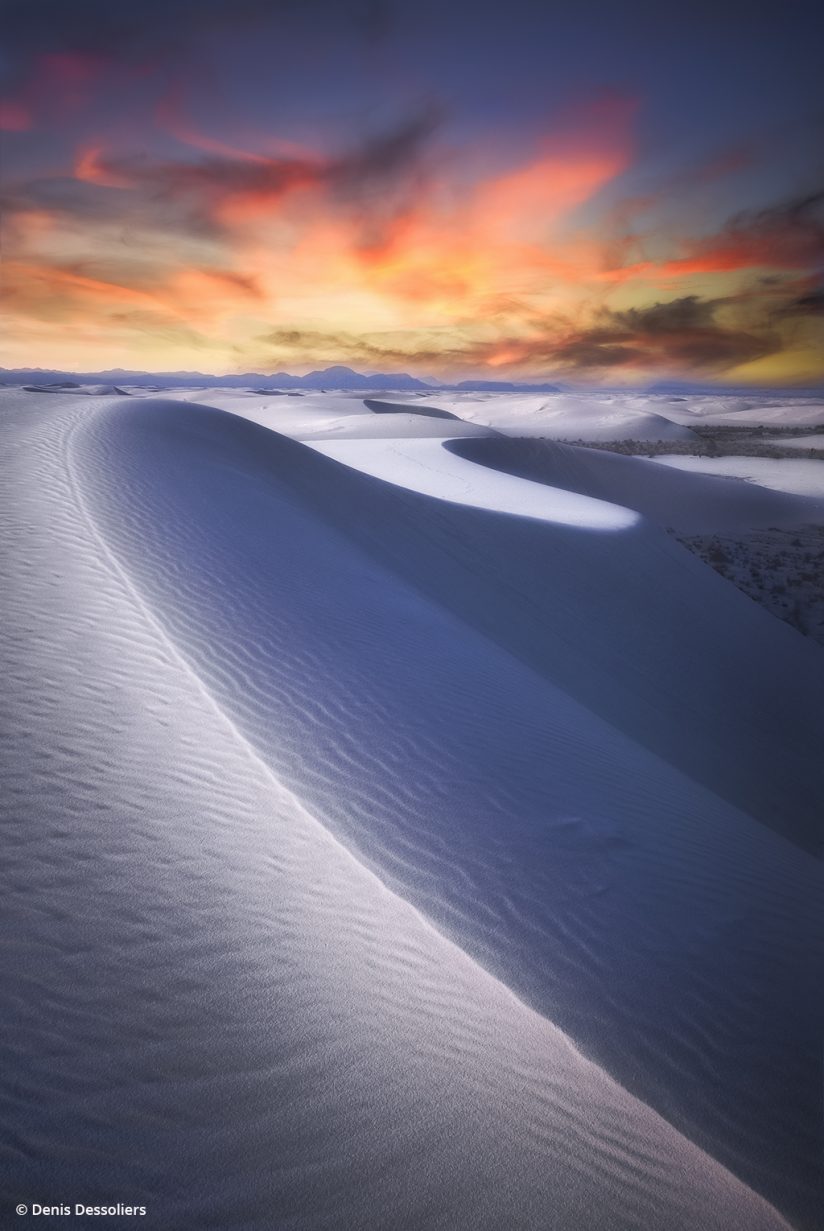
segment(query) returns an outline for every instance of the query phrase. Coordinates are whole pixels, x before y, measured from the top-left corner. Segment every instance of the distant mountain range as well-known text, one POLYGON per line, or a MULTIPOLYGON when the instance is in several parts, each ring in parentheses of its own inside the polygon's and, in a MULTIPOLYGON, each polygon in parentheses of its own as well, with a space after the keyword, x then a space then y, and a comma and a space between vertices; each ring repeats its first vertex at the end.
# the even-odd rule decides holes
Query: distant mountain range
POLYGON ((157 387, 211 387, 269 389, 420 391, 425 392, 441 389, 500 392, 560 392, 560 386, 549 384, 521 384, 501 381, 465 380, 453 385, 424 381, 405 373, 383 373, 364 375, 342 365, 334 365, 299 377, 282 371, 272 374, 250 373, 220 376, 195 372, 173 372, 151 373, 118 369, 81 373, 44 369, 0 369, 0 382, 18 384, 109 384, 157 387))

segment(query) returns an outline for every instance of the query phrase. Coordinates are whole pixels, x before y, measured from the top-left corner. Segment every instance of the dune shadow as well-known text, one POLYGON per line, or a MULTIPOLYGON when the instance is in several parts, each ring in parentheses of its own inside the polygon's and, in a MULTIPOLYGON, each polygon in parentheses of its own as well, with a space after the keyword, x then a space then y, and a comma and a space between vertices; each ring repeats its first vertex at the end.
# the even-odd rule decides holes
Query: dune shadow
POLYGON ((366 408, 377 414, 411 414, 429 418, 462 421, 458 415, 440 408, 415 404, 393 403, 370 398, 363 401, 366 408))

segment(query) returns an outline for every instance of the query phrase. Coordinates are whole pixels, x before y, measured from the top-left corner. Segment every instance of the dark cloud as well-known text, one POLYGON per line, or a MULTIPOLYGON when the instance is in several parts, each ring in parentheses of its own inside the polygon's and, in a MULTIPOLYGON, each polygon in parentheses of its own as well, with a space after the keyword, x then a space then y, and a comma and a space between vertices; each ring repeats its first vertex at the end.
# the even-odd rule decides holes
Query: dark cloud
POLYGON ((353 335, 297 330, 274 330, 259 340, 278 347, 303 349, 307 354, 328 353, 376 364, 414 362, 436 365, 484 366, 499 352, 509 350, 519 356, 519 362, 551 371, 567 369, 581 374, 622 367, 646 367, 656 370, 696 370, 714 373, 779 352, 784 344, 779 334, 770 328, 746 329, 722 325, 714 319, 717 308, 726 300, 705 300, 690 296, 618 312, 607 310, 600 312, 590 327, 560 330, 558 320, 547 321, 546 332, 531 332, 527 338, 517 330, 491 341, 479 341, 470 337, 441 349, 414 350, 378 344, 353 335))
POLYGON ((818 188, 812 191, 798 195, 776 204, 762 209, 741 211, 732 218, 729 225, 731 229, 758 230, 768 233, 781 229, 787 224, 811 228, 819 237, 824 236, 824 188, 818 188))
POLYGON ((274 329, 260 336, 257 341, 273 348, 303 351, 311 359, 321 354, 326 354, 338 359, 348 359, 378 366, 389 363, 394 364, 414 361, 435 362, 456 354, 453 348, 422 350, 377 342, 363 336, 341 331, 329 331, 306 329, 274 329))
POLYGON ((767 328, 753 330, 730 327, 717 322, 716 312, 727 300, 686 296, 674 300, 621 311, 604 310, 599 314, 594 326, 580 331, 550 351, 562 364, 581 369, 597 369, 629 364, 696 369, 710 371, 722 370, 775 353, 782 349, 782 340, 776 332, 767 328))
POLYGON ((594 340, 587 334, 583 334, 550 350, 551 358, 562 365, 580 369, 594 369, 624 365, 640 359, 643 355, 643 350, 612 341, 594 340))
POLYGON ((723 369, 759 359, 778 352, 784 347, 778 334, 767 332, 757 333, 734 329, 713 328, 704 330, 686 331, 682 334, 677 334, 668 339, 664 352, 667 358, 678 366, 708 370, 723 369))
POLYGON ((329 181, 340 188, 355 187, 405 172, 418 161, 423 149, 442 121, 442 111, 431 103, 390 129, 365 140, 361 146, 339 160, 330 162, 327 174, 329 181))
POLYGON ((824 188, 788 199, 765 209, 741 211, 732 217, 725 228, 714 237, 695 248, 696 252, 715 257, 721 267, 731 268, 762 264, 783 266, 787 268, 810 268, 824 259, 824 188))
POLYGON ((824 314, 824 289, 818 289, 791 300, 777 309, 776 315, 790 317, 818 316, 824 314))
MULTIPOLYGON (((329 361, 346 361, 380 369, 403 368, 412 365, 419 369, 428 365, 435 369, 465 367, 473 367, 486 363, 496 344, 468 339, 452 339, 449 344, 440 345, 435 342, 427 346, 416 345, 412 334, 408 345, 402 345, 403 334, 362 336, 342 331, 328 331, 308 329, 274 329, 260 336, 258 342, 275 349, 301 352, 307 361, 317 365, 323 362, 318 356, 327 356, 329 361)), ((271 361, 271 355, 261 356, 260 362, 265 366, 271 361)))
POLYGON ((720 300, 703 300, 693 294, 666 302, 660 302, 641 308, 632 308, 614 315, 616 320, 622 322, 630 334, 666 335, 687 330, 703 330, 714 327, 714 314, 720 300))

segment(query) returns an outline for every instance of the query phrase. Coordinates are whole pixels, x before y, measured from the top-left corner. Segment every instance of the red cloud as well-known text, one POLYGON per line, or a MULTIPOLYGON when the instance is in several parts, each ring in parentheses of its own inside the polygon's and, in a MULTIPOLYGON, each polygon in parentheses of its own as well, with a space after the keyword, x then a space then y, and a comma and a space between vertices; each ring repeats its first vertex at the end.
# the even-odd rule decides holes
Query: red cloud
POLYGON ((67 115, 89 106, 93 99, 100 79, 111 63, 105 56, 70 52, 41 55, 32 65, 27 78, 18 95, 0 102, 0 129, 7 131, 24 131, 46 121, 52 126, 67 115))
POLYGON ((25 103, 11 99, 6 100, 0 100, 0 130, 12 132, 20 132, 32 128, 32 116, 29 108, 25 103))

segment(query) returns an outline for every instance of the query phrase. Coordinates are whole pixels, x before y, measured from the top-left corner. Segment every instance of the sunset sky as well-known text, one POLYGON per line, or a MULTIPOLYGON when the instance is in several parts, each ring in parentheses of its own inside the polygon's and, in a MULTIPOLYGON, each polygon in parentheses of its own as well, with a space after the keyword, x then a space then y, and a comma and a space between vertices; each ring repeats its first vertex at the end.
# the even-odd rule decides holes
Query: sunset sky
POLYGON ((665 377, 762 384, 809 384, 823 380, 824 100, 821 84, 822 23, 813 4, 645 3, 460 2, 198 0, 12 1, 1 8, 7 40, 0 66, 3 365, 92 370, 113 367, 211 372, 303 372, 329 363, 443 379, 473 377, 637 384, 665 377))

